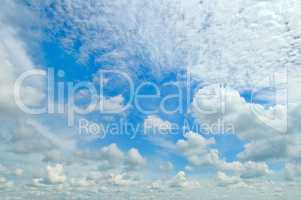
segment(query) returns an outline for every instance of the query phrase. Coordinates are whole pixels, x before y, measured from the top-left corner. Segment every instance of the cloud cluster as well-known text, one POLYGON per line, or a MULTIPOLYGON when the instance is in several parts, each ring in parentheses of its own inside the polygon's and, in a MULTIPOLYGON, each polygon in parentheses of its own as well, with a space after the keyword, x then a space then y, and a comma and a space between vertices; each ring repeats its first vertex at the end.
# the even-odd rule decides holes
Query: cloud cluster
MULTIPOLYGON (((300 3, 296 0, 283 1, 279 0, 267 1, 239 0, 232 1, 200 0, 130 1, 66 0, 55 2, 48 0, 41 2, 36 1, 26 4, 27 8, 42 11, 44 15, 35 18, 47 16, 48 38, 58 40, 67 52, 77 57, 79 62, 85 63, 91 60, 96 64, 103 64, 136 72, 145 75, 141 65, 157 73, 186 69, 194 74, 193 78, 209 85, 198 90, 194 97, 191 107, 191 114, 202 124, 211 124, 220 119, 234 127, 234 134, 246 143, 244 150, 237 155, 237 161, 228 162, 221 158, 218 150, 213 147, 217 142, 210 136, 206 137, 192 132, 187 133, 183 138, 176 138, 175 144, 165 138, 153 140, 159 147, 182 155, 188 163, 184 170, 178 164, 167 161, 157 166, 156 159, 149 158, 133 147, 123 150, 115 143, 99 146, 81 143, 65 130, 52 130, 58 124, 47 117, 40 119, 30 117, 20 112, 14 103, 13 87, 15 79, 24 71, 38 68, 28 52, 29 50, 17 24, 28 10, 16 1, 4 0, 0 10, 0 106, 1 132, 0 163, 0 196, 4 199, 70 199, 75 197, 79 199, 99 199, 100 192, 103 199, 197 199, 201 194, 204 199, 281 199, 288 195, 292 199, 300 199, 300 181, 301 164, 300 131, 301 105, 297 90, 300 84, 298 67, 300 63, 300 3), (266 107, 259 103, 247 101, 239 92, 252 88, 257 92, 270 83, 264 78, 277 73, 283 74, 287 67, 289 73, 295 75, 290 80, 289 90, 295 91, 290 93, 289 106, 278 104, 266 107), (275 183, 271 180, 273 173, 270 168, 273 162, 285 162, 284 174, 288 180, 296 180, 288 185, 282 180, 275 183), (194 169, 202 170, 212 168, 216 171, 216 180, 209 180, 201 175, 196 175, 194 169), (212 84, 220 81, 227 82, 231 87, 222 87, 212 84), (155 168, 163 172, 165 176, 160 176, 149 167, 151 162, 155 168), (11 9, 23 16, 12 16, 11 9), (43 119, 46 123, 38 122, 43 119)), ((27 83, 20 93, 27 105, 38 106, 43 100, 43 81, 36 80, 27 83)), ((142 122, 146 132, 153 131, 157 133, 171 129, 172 123, 152 114, 142 122)), ((108 97, 100 97, 99 102, 106 109, 120 110, 125 100, 122 96, 108 97)), ((256 94, 256 101, 271 101, 271 95, 256 94)))
POLYGON ((219 158, 219 151, 209 146, 215 144, 215 140, 211 138, 207 139, 200 135, 192 132, 190 132, 185 135, 185 140, 179 140, 176 144, 180 153, 184 155, 192 166, 197 167, 202 167, 206 166, 212 167, 216 169, 234 173, 238 176, 243 179, 250 179, 269 175, 272 173, 268 165, 264 162, 257 162, 251 161, 243 162, 235 161, 231 162, 227 162, 219 158))
POLYGON ((252 102, 247 102, 236 90, 229 88, 225 88, 215 85, 207 87, 205 87, 199 90, 196 94, 193 101, 191 110, 196 119, 197 119, 202 123, 212 124, 221 119, 225 124, 232 124, 235 130, 234 134, 243 140, 248 142, 245 146, 245 150, 238 155, 238 158, 243 161, 261 161, 287 159, 297 159, 300 151, 299 144, 300 139, 299 132, 299 124, 295 123, 300 117, 298 113, 300 113, 300 104, 288 105, 281 105, 277 104, 273 106, 268 107, 252 102), (222 94, 222 98, 216 94, 222 94), (223 106, 223 110, 219 109, 223 106))

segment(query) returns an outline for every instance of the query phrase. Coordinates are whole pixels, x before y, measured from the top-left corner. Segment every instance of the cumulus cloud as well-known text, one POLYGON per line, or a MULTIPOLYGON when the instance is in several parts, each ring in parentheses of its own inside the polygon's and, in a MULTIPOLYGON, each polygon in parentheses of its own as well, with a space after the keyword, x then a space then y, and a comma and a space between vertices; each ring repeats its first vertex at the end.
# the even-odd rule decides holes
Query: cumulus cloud
MULTIPOLYGON (((298 103, 299 73, 296 68, 300 63, 300 2, 293 0, 283 1, 279 0, 269 1, 236 0, 232 2, 211 0, 143 1, 128 1, 119 0, 115 2, 67 0, 54 3, 46 0, 42 2, 32 1, 26 5, 51 17, 47 25, 50 36, 60 41, 65 50, 78 58, 79 62, 91 61, 97 64, 108 64, 113 67, 130 69, 139 75, 141 66, 152 66, 151 70, 157 72, 168 70, 175 71, 188 67, 196 79, 208 84, 223 80, 236 89, 260 88, 269 84, 264 78, 275 72, 283 72, 284 67, 289 66, 289 73, 296 73, 295 84, 291 88, 296 105, 288 111, 289 121, 285 116, 286 111, 283 105, 275 105, 267 109, 260 104, 252 105, 244 100, 238 90, 230 89, 221 91, 214 86, 204 88, 198 91, 193 101, 192 110, 194 117, 204 124, 214 123, 218 117, 215 112, 225 107, 223 121, 234 125, 235 134, 247 143, 243 152, 238 155, 239 161, 227 162, 220 158, 218 150, 211 147, 217 142, 213 139, 190 133, 179 139, 176 145, 165 140, 160 140, 160 145, 179 152, 186 158, 191 169, 212 166, 218 170, 217 180, 222 186, 239 185, 248 179, 271 175, 267 160, 293 159, 285 166, 285 173, 289 179, 296 179, 300 174, 299 164, 293 161, 300 159, 300 107, 298 103), (212 91, 219 94, 230 93, 230 103, 219 103, 219 97, 212 96, 212 91), (288 134, 283 136, 283 129, 288 126, 288 134)), ((278 184, 283 187, 282 183, 259 184, 255 186, 265 193, 236 190, 225 190, 190 180, 184 171, 179 171, 171 180, 161 180, 153 182, 151 189, 161 189, 159 193, 147 190, 147 183, 140 180, 141 170, 136 170, 150 162, 135 147, 124 152, 115 143, 100 148, 86 151, 78 148, 68 140, 58 137, 47 128, 34 120, 29 123, 24 123, 30 117, 21 115, 14 104, 12 91, 14 81, 23 71, 37 68, 28 53, 26 43, 21 39, 18 28, 3 19, 19 13, 25 22, 28 18, 25 11, 21 11, 15 1, 4 0, 0 10, 0 93, 1 143, 9 141, 1 146, 1 158, 7 158, 6 162, 13 162, 19 160, 27 165, 25 177, 23 169, 12 167, 0 167, 0 186, 2 198, 41 199, 63 199, 76 197, 89 200, 101 191, 103 199, 127 199, 129 194, 139 199, 146 198, 163 199, 176 197, 172 199, 194 199, 202 194, 205 199, 233 199, 235 193, 238 199, 254 198, 259 199, 283 199, 281 193, 298 200, 300 184, 285 186, 289 189, 281 192, 266 187, 274 188, 278 184), (31 186, 22 184, 27 181, 27 170, 34 175, 45 162, 65 163, 65 149, 75 152, 71 159, 77 160, 69 166, 60 164, 46 166, 46 177, 34 178, 31 186), (180 188, 190 189, 197 188, 197 192, 190 190, 180 195, 176 191, 180 188), (13 184, 9 179, 12 174, 23 180, 13 184), (85 173, 91 169, 96 170, 89 177, 85 173), (70 172, 79 176, 70 179, 70 172), (276 191, 278 196, 271 196, 276 191), (10 188, 6 193, 1 191, 10 188), (241 196, 246 192, 249 196, 241 196), (230 195, 217 196, 226 193, 230 195)), ((42 99, 43 84, 38 80, 24 88, 21 96, 28 105, 39 105, 42 99)), ((120 110, 124 103, 124 98, 120 96, 109 98, 101 96, 98 103, 106 109, 120 110)), ((155 116, 149 116, 143 121, 155 131, 162 130, 161 125, 170 129, 170 122, 155 116)), ((174 166, 168 161, 161 169, 169 172, 174 166)), ((270 96, 258 95, 256 100, 271 100, 270 96)))
POLYGON ((189 189, 196 188, 200 187, 200 183, 196 181, 191 180, 190 181, 187 177, 185 172, 183 171, 179 171, 175 176, 171 183, 171 186, 174 187, 186 188, 189 189))
MULTIPOLYGON (((220 120, 227 126, 233 125, 234 133, 246 140, 258 140, 264 137, 271 137, 277 135, 277 133, 285 133, 287 126, 286 105, 277 105, 267 108, 260 104, 246 102, 246 101, 237 90, 228 87, 224 87, 218 84, 214 84, 202 88, 198 90, 194 97, 191 108, 192 114, 203 123, 209 126, 209 127, 216 123, 220 120)), ((209 128, 207 132, 213 132, 209 128)), ((208 128, 205 125, 204 129, 208 128)))
POLYGON ((211 166, 221 168, 231 168, 236 167, 236 163, 227 163, 221 160, 220 160, 218 151, 216 149, 210 148, 210 145, 215 144, 215 140, 211 138, 207 139, 203 137, 203 136, 193 132, 189 132, 184 135, 185 139, 178 140, 176 144, 179 153, 183 154, 192 165, 197 166, 211 166))
POLYGON ((142 166, 146 164, 146 160, 142 157, 138 150, 134 148, 132 148, 128 151, 127 156, 127 161, 130 166, 137 167, 142 166))
POLYGON ((118 147, 115 143, 114 143, 110 145, 102 148, 100 152, 101 154, 99 156, 109 160, 113 162, 117 162, 123 159, 124 158, 124 154, 123 153, 118 147))
POLYGON ((239 153, 238 158, 241 160, 248 160, 263 161, 267 160, 271 158, 279 159, 284 158, 290 156, 288 155, 289 143, 288 145, 289 139, 286 137, 275 137, 275 138, 257 141, 253 141, 245 145, 245 149, 243 152, 239 153))
POLYGON ((116 175, 112 175, 112 180, 111 180, 113 184, 120 186, 128 186, 132 185, 136 183, 137 182, 133 180, 126 176, 126 174, 118 174, 116 175))
POLYGON ((244 162, 240 173, 240 177, 244 179, 247 179, 259 177, 268 175, 272 173, 267 164, 265 163, 258 163, 250 161, 249 161, 245 163, 244 162))
POLYGON ((236 176, 229 176, 224 173, 225 172, 218 171, 216 175, 216 178, 218 182, 218 185, 223 186, 235 185, 240 184, 242 183, 242 179, 241 181, 240 177, 236 176))
POLYGON ((211 155, 216 153, 210 152, 210 151, 208 146, 215 143, 215 139, 206 139, 200 135, 197 134, 192 132, 190 132, 184 135, 186 140, 178 140, 176 144, 180 152, 184 154, 188 159, 188 160, 197 165, 202 163, 203 161, 202 162, 203 155, 206 155, 211 153, 211 155))
POLYGON ((179 152, 183 154, 191 164, 198 167, 205 166, 209 166, 213 167, 218 170, 231 171, 241 178, 246 179, 255 178, 263 176, 266 176, 271 174, 269 167, 266 163, 262 162, 252 162, 254 161, 242 162, 235 161, 231 162, 227 162, 219 158, 219 152, 215 149, 211 148, 210 145, 216 142, 212 139, 206 139, 202 136, 192 132, 190 132, 185 135, 185 140, 179 140, 176 145, 179 149, 179 152))
MULTIPOLYGON (((220 120, 225 126, 231 125, 234 134, 243 140, 248 142, 245 146, 245 150, 238 155, 238 158, 243 161, 253 160, 254 161, 259 161, 276 160, 290 158, 296 158, 299 151, 299 126, 296 122, 297 119, 301 119, 299 115, 300 111, 298 104, 287 109, 286 105, 281 105, 277 104, 266 108, 259 104, 246 102, 246 100, 236 90, 226 87, 226 88, 214 85, 199 89, 194 98, 191 109, 193 116, 202 124, 209 124, 209 126, 204 126, 204 128, 209 127, 220 120)), ((210 129, 207 131, 210 133, 210 129)))
POLYGON ((109 165, 112 167, 117 165, 123 162, 125 157, 124 153, 123 153, 115 143, 112 143, 111 145, 105 146, 100 149, 96 150, 79 150, 75 151, 75 156, 84 159, 93 160, 108 161, 103 163, 109 165))
POLYGON ((53 184, 61 184, 65 182, 66 180, 67 179, 65 174, 64 173, 64 169, 63 165, 59 164, 58 164, 54 166, 47 166, 47 177, 45 181, 48 183, 53 184))
POLYGON ((0 189, 3 190, 1 189, 6 189, 13 186, 13 182, 9 181, 4 177, 0 177, 0 189))
POLYGON ((146 166, 147 163, 146 158, 144 158, 141 154, 138 149, 134 148, 129 149, 127 152, 124 152, 114 143, 111 144, 103 147, 97 150, 77 150, 75 153, 75 157, 82 159, 82 161, 87 160, 94 162, 97 162, 99 165, 99 170, 103 171, 103 172, 115 170, 122 170, 131 171, 146 166))

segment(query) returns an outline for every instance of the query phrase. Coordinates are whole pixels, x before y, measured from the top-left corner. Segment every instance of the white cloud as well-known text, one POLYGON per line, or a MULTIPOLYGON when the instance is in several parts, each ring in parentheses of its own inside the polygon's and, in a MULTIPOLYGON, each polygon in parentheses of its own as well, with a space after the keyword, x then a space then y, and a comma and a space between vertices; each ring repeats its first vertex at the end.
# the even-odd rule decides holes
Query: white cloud
POLYGON ((190 132, 184 135, 186 140, 178 140, 176 144, 178 149, 182 153, 187 157, 190 162, 196 165, 201 164, 203 161, 203 156, 211 153, 214 154, 214 152, 210 152, 209 148, 208 146, 215 143, 215 139, 206 139, 200 135, 197 134, 192 132, 190 132))
POLYGON ((3 189, 9 188, 13 186, 13 182, 9 181, 5 178, 4 177, 0 177, 0 190, 3 189))
POLYGON ((98 184, 94 181, 96 180, 86 178, 78 179, 74 179, 74 178, 70 180, 71 184, 71 185, 82 188, 91 187, 96 186, 98 184))
POLYGON ((36 188, 40 188, 40 187, 44 186, 43 181, 43 179, 41 178, 35 178, 31 181, 33 182, 29 185, 36 188))
POLYGON ((137 149, 133 148, 132 148, 128 151, 127 156, 127 161, 130 166, 137 167, 142 166, 146 164, 146 161, 142 156, 137 149))
POLYGON ((111 145, 105 146, 98 150, 78 150, 75 152, 75 156, 76 156, 83 159, 96 160, 108 161, 108 163, 111 167, 121 163, 123 162, 125 158, 124 154, 115 143, 112 143, 111 145))
MULTIPOLYGON (((24 72, 35 68, 35 66, 32 62, 30 56, 27 54, 24 43, 18 38, 18 34, 16 30, 8 25, 3 23, 0 20, 0 35, 2 39, 0 43, 0 93, 1 97, 0 104, 0 109, 4 112, 8 114, 13 113, 18 113, 17 108, 14 102, 14 88, 15 80, 24 72)), ((30 83, 22 86, 21 100, 27 104, 25 105, 39 105, 44 97, 42 91, 43 83, 39 80, 35 80, 30 83)))
POLYGON ((300 54, 297 50, 300 43, 296 36, 301 34, 300 24, 296 19, 301 16, 298 11, 301 6, 300 2, 294 0, 282 1, 281 0, 267 1, 238 0, 232 1, 230 4, 226 1, 203 1, 203 5, 209 8, 198 16, 207 16, 202 22, 203 27, 199 34, 200 51, 199 64, 190 67, 196 77, 203 81, 211 84, 220 81, 226 82, 234 88, 240 88, 259 87, 266 84, 267 77, 272 77, 273 72, 280 72, 286 67, 295 72, 298 68, 300 54))
POLYGON ((300 163, 294 162, 290 162, 285 165, 285 175, 287 179, 292 180, 296 179, 301 176, 301 167, 300 163))
POLYGON ((269 168, 267 164, 265 163, 258 163, 250 161, 243 163, 243 166, 240 173, 240 177, 244 179, 247 179, 259 177, 269 175, 272 173, 269 168))
POLYGON ((215 149, 211 148, 210 145, 216 142, 212 139, 206 139, 202 136, 196 133, 190 132, 185 135, 185 140, 179 140, 176 144, 178 148, 180 153, 182 153, 186 157, 190 164, 199 167, 205 166, 209 166, 213 167, 218 170, 231 171, 238 175, 244 179, 248 179, 255 178, 263 176, 270 175, 271 173, 267 164, 263 162, 259 163, 251 161, 245 162, 241 162, 235 161, 231 162, 227 162, 219 158, 219 152, 215 149))
POLYGON ((192 105, 191 111, 195 118, 206 127, 210 127, 215 124, 220 120, 225 126, 231 125, 234 134, 244 141, 248 142, 245 147, 245 150, 238 155, 238 158, 243 161, 253 160, 254 161, 261 161, 290 158, 298 158, 297 152, 300 152, 299 131, 299 124, 295 122, 300 118, 300 108, 298 103, 293 106, 289 105, 289 109, 284 105, 277 105, 266 108, 259 104, 251 103, 246 102, 243 97, 241 97, 238 91, 230 88, 221 88, 215 85, 214 85, 200 89, 195 96, 192 105), (278 148, 274 149, 276 145, 278 148))
POLYGON ((126 174, 116 174, 118 175, 114 175, 113 174, 112 179, 113 184, 120 186, 129 186, 135 184, 135 183, 136 182, 131 179, 126 178, 125 175, 126 174))
POLYGON ((158 135, 162 134, 162 135, 170 133, 172 130, 172 123, 166 120, 164 120, 160 118, 159 117, 154 115, 149 115, 151 116, 147 116, 144 120, 144 130, 146 134, 153 135, 158 135))
MULTIPOLYGON (((60 40, 65 49, 75 55, 80 62, 85 62, 96 53, 95 63, 102 63, 108 61, 116 68, 120 68, 140 73, 139 70, 141 62, 146 62, 152 65, 151 70, 156 73, 172 69, 177 70, 184 67, 190 62, 198 57, 198 30, 199 21, 195 21, 190 14, 192 9, 182 9, 187 3, 181 0, 177 1, 172 1, 168 0, 162 1, 139 1, 125 2, 121 0, 114 2, 106 2, 90 1, 84 2, 77 0, 67 0, 57 3, 50 9, 54 17, 48 24, 51 33, 64 32, 65 37, 60 40), (73 48, 76 41, 80 41, 81 45, 77 53, 73 48), (69 24, 68 29, 64 24, 69 24), (190 15, 190 18, 186 17, 190 15)), ((38 5, 49 9, 49 1, 38 5)), ((193 8, 194 5, 189 8, 193 8)))
POLYGON ((119 149, 119 148, 116 143, 112 143, 111 145, 105 146, 98 150, 79 150, 75 152, 75 156, 83 160, 88 160, 94 162, 98 162, 99 166, 99 170, 100 170, 104 172, 118 170, 116 171, 121 170, 130 171, 146 166, 147 162, 146 158, 143 157, 140 153, 138 149, 134 148, 129 149, 126 153, 119 149))
MULTIPOLYGON (((268 108, 264 108, 262 105, 253 103, 248 103, 244 98, 240 96, 239 92, 229 87, 222 87, 218 84, 214 84, 200 89, 195 95, 192 103, 191 110, 192 114, 202 123, 206 125, 204 128, 210 127, 218 122, 220 119, 226 127, 232 125, 234 130, 233 134, 236 134, 240 137, 246 140, 258 140, 265 137, 271 137, 277 135, 277 131, 283 133, 286 131, 287 125, 286 106, 282 105, 278 105, 268 108)), ((212 132, 209 128, 207 132, 212 132)))
POLYGON ((224 173, 225 172, 218 171, 216 175, 216 178, 218 182, 218 185, 223 186, 235 185, 240 184, 242 183, 242 179, 241 181, 240 177, 236 176, 229 176, 224 173))
POLYGON ((177 187, 189 189, 196 188, 200 187, 200 183, 196 181, 191 180, 190 181, 187 177, 185 172, 183 171, 179 171, 176 175, 172 181, 170 185, 172 186, 170 187, 177 187))
MULTIPOLYGON (((300 54, 298 50, 300 34, 300 2, 291 0, 287 1, 292 5, 284 7, 285 11, 281 15, 276 8, 281 4, 280 0, 266 1, 237 0, 233 2, 223 1, 168 1, 123 1, 111 2, 67 0, 49 6, 49 0, 38 3, 52 9, 54 17, 54 26, 48 25, 55 32, 67 24, 67 38, 62 39, 64 46, 71 49, 75 41, 82 43, 79 60, 85 60, 92 54, 105 50, 107 54, 95 60, 99 62, 113 60, 115 65, 122 68, 125 63, 133 66, 135 72, 138 65, 132 58, 139 55, 158 71, 190 65, 195 66, 194 71, 196 76, 206 82, 212 82, 211 78, 231 78, 230 85, 238 88, 245 87, 248 80, 252 79, 255 86, 267 84, 261 78, 270 74, 288 63, 293 69, 300 64, 300 54), (122 49, 115 49, 116 44, 122 44, 122 49), (104 18, 98 13, 107 13, 104 18)), ((131 149, 125 154, 115 143, 94 151, 81 152, 76 158, 80 166, 71 164, 67 169, 68 179, 64 172, 65 165, 47 166, 47 178, 33 179, 34 190, 22 184, 27 181, 26 176, 17 177, 23 181, 14 183, 17 187, 11 187, 12 183, 7 175, 23 175, 23 169, 11 170, 6 168, 1 170, 0 189, 10 188, 8 192, 1 192, 2 199, 41 199, 60 199, 77 197, 83 199, 90 199, 101 190, 104 199, 125 199, 126 193, 138 197, 158 199, 192 199, 201 195, 205 199, 232 198, 243 199, 253 198, 260 199, 283 199, 282 194, 299 200, 300 187, 281 183, 262 184, 255 185, 250 191, 242 190, 225 190, 218 188, 211 188, 209 183, 200 185, 198 181, 191 181, 182 170, 171 180, 155 182, 152 188, 167 189, 156 193, 145 189, 147 184, 138 179, 134 171, 128 172, 127 165, 140 166, 146 165, 146 160, 137 149, 131 149), (111 176, 105 171, 101 171, 99 176, 86 178, 86 173, 91 165, 96 168, 104 163, 110 170, 111 176), (172 187, 189 188, 197 188, 197 191, 182 192, 183 197, 172 187), (69 179, 69 170, 81 174, 78 178, 69 179), (45 184, 66 184, 70 180, 71 185, 53 187, 45 184), (273 191, 276 184, 284 188, 282 192, 273 191), (135 187, 123 189, 115 186, 129 186, 135 184, 135 187), (89 187, 98 187, 95 193, 89 192, 89 187), (73 186, 83 189, 80 193, 73 186), (215 194, 227 194, 219 197, 215 194), (281 196, 272 196, 276 193, 281 196)), ((210 147, 216 141, 199 136, 190 135, 177 142, 177 148, 193 167, 212 166, 218 169, 218 179, 225 185, 237 185, 242 180, 269 175, 271 171, 265 161, 271 159, 291 158, 300 159, 300 139, 297 135, 300 130, 300 105, 291 110, 289 124, 289 136, 276 135, 271 128, 281 130, 283 126, 283 108, 278 105, 266 111, 260 104, 251 108, 264 115, 261 119, 249 114, 249 105, 232 89, 231 94, 235 105, 225 118, 227 122, 235 124, 237 136, 248 142, 239 158, 242 162, 227 162, 220 159, 218 151, 210 147), (229 176, 220 171, 233 171, 235 175, 229 176), (268 117, 276 113, 275 122, 268 117)), ((25 118, 18 113, 12 98, 12 82, 23 70, 36 68, 26 51, 26 47, 19 37, 17 29, 13 26, 2 22, 3 16, 10 16, 20 12, 23 18, 28 16, 14 6, 16 1, 5 0, 5 6, 0 7, 0 35, 2 39, 0 43, 0 102, 1 134, 9 135, 9 143, 1 146, 1 150, 10 163, 19 160, 35 173, 40 169, 40 161, 64 161, 63 152, 54 147, 73 150, 73 143, 57 138, 45 127, 35 123, 24 124, 25 118), (14 155, 22 153, 27 155, 14 155)), ((43 97, 40 84, 36 83, 23 90, 27 104, 38 104, 43 97)), ((122 96, 104 98, 104 107, 110 109, 119 109, 125 102, 122 96)), ((300 174, 299 163, 287 163, 286 168, 286 176, 295 178, 300 174)), ((198 100, 205 108, 216 109, 215 98, 202 99, 206 94, 199 93, 198 100)), ((210 123, 216 121, 216 116, 195 113, 202 123, 210 123)), ((168 122, 158 118, 155 123, 169 126, 168 122)), ((172 145, 164 140, 161 145, 173 150, 172 145)), ((171 165, 167 162, 166 169, 172 169, 171 165)), ((298 91, 298 83, 292 91, 298 91)), ((39 6, 35 10, 45 10, 39 6)))
POLYGON ((270 158, 279 159, 285 158, 289 156, 288 147, 289 149, 289 140, 285 137, 275 137, 275 138, 256 141, 251 142, 245 145, 245 147, 244 151, 238 154, 238 158, 241 160, 247 160, 264 161, 270 159, 270 158), (277 146, 277 148, 274 147, 277 146))
MULTIPOLYGON (((111 97, 101 96, 97 96, 97 102, 94 108, 92 104, 91 104, 89 108, 91 110, 89 110, 90 112, 97 111, 107 113, 112 113, 116 114, 124 111, 125 109, 124 101, 124 97, 122 95, 118 95, 116 96, 111 97)), ((94 95, 96 94, 91 94, 94 95)), ((86 96, 85 97, 86 99, 86 96)))
POLYGON ((99 104, 100 108, 101 111, 110 112, 121 112, 124 107, 124 99, 122 95, 117 95, 119 96, 116 96, 108 98, 103 97, 103 98, 99 100, 99 104))
POLYGON ((195 166, 210 166, 225 170, 240 170, 241 166, 242 165, 238 162, 227 163, 219 158, 219 152, 215 149, 211 148, 210 145, 215 144, 215 140, 211 138, 207 139, 203 137, 203 136, 196 133, 190 132, 189 132, 184 135, 185 139, 178 140, 176 144, 178 151, 185 156, 190 163, 191 164, 195 166))
POLYGON ((65 174, 64 173, 64 169, 63 165, 59 164, 58 164, 54 166, 47 166, 47 177, 46 182, 52 184, 61 184, 65 182, 66 180, 67 179, 65 174))
POLYGON ((118 147, 115 143, 114 143, 110 145, 102 148, 100 152, 102 153, 99 156, 109 160, 113 162, 119 162, 123 160, 124 159, 124 155, 123 153, 118 147))
POLYGON ((160 170, 166 173, 171 172, 174 168, 174 166, 172 162, 168 161, 166 162, 165 162, 159 166, 160 170))
POLYGON ((15 171, 15 175, 18 176, 18 177, 23 175, 24 174, 24 170, 20 168, 17 168, 15 171))

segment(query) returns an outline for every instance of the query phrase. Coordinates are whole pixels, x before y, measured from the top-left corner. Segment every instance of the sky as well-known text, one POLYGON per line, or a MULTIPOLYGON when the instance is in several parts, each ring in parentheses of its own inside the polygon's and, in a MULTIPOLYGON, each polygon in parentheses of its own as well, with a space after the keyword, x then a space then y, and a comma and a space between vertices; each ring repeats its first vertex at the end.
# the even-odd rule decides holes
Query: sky
POLYGON ((1 199, 13 200, 22 199, 78 199, 116 200, 121 199, 191 199, 226 199, 299 200, 301 180, 301 93, 299 89, 301 85, 301 12, 301 2, 297 0, 235 0, 230 2, 225 0, 117 0, 113 1, 95 0, 2 0, 0 7, 0 193, 1 199))

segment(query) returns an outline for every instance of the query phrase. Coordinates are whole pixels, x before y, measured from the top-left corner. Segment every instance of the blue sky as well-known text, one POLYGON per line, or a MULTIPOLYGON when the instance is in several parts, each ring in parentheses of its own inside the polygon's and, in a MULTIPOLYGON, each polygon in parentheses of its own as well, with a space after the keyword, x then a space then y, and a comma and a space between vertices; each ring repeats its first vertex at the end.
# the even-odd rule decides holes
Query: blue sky
POLYGON ((0 195, 7 199, 27 198, 39 199, 41 194, 46 199, 68 199, 72 196, 81 199, 123 199, 127 197, 134 199, 165 199, 169 197, 176 199, 197 199, 201 194, 207 199, 218 199, 224 193, 223 199, 299 199, 301 194, 299 190, 301 178, 300 95, 298 91, 301 81, 299 52, 301 25, 298 20, 301 3, 291 0, 286 3, 280 0, 259 2, 236 0, 230 3, 226 1, 169 0, 141 1, 64 0, 60 1, 48 0, 41 2, 33 0, 13 1, 5 0, 0 7, 0 112, 1 126, 0 171, 0 195), (39 115, 30 112, 38 108, 45 108, 39 115))
MULTIPOLYGON (((61 70, 65 72, 64 81, 69 81, 73 82, 82 81, 93 81, 93 75, 99 70, 108 65, 106 64, 93 64, 93 61, 88 61, 88 63, 78 63, 74 57, 65 51, 57 41, 62 38, 58 37, 53 41, 40 44, 43 51, 44 63, 45 66, 49 66, 50 69, 61 70)), ((157 77, 151 73, 148 64, 139 60, 141 68, 138 70, 146 73, 142 77, 138 77, 137 84, 148 81, 159 85, 159 88, 163 94, 158 98, 152 98, 143 102, 143 108, 150 110, 158 109, 160 101, 168 94, 177 94, 177 88, 170 86, 165 88, 164 83, 168 83, 172 81, 177 81, 178 74, 172 72, 168 72, 161 77, 157 77)), ((129 135, 121 136, 112 136, 112 138, 105 138, 109 141, 100 141, 97 139, 89 143, 87 147, 93 146, 91 147, 107 144, 114 142, 127 149, 134 145, 147 155, 151 155, 157 153, 157 147, 155 146, 142 136, 139 135, 144 135, 142 130, 138 132, 138 137, 139 138, 131 139, 129 135)), ((226 135, 217 135, 213 138, 217 141, 213 148, 218 149, 222 158, 228 161, 232 161, 236 159, 236 155, 243 150, 243 145, 246 144, 230 132, 226 135)), ((163 113, 159 111, 153 113, 163 119, 171 121, 172 123, 183 124, 185 120, 189 120, 192 128, 193 121, 186 113, 189 105, 184 108, 184 113, 170 114, 163 113)), ((124 120, 135 125, 142 124, 146 115, 133 108, 124 120)), ((124 88, 120 89, 113 87, 105 88, 106 94, 108 96, 115 96, 121 94, 126 98, 129 93, 123 92, 124 88)), ((183 167, 184 159, 172 154, 169 159, 174 160, 176 166, 183 167)), ((154 94, 156 90, 151 86, 147 86, 141 89, 140 94, 154 94)), ((96 122, 100 123, 103 113, 97 113, 95 114, 88 117, 96 122)), ((168 102, 169 109, 175 109, 179 102, 177 99, 173 99, 168 102)), ((173 141, 183 138, 181 134, 182 130, 175 132, 170 139, 173 141)), ((192 88, 198 83, 193 83, 190 89, 192 92, 196 89, 192 88)), ((96 55, 91 55, 91 57, 102 56, 100 53, 96 55)), ((249 100, 248 95, 244 95, 247 101, 249 100)), ((187 96, 185 94, 183 101, 186 101, 187 96)), ((203 134, 200 130, 198 133, 203 134)))

